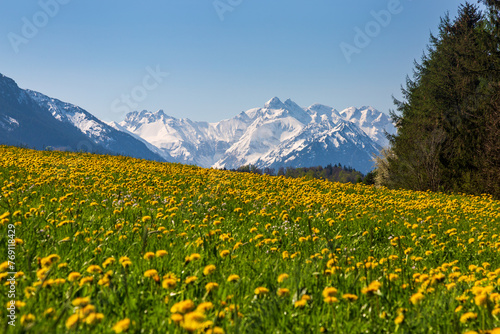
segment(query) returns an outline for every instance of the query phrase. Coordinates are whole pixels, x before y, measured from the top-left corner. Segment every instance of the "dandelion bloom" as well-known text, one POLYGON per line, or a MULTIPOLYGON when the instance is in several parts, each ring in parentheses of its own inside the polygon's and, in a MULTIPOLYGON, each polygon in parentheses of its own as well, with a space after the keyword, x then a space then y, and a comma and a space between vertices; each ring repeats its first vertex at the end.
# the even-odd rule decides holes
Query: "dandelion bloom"
POLYGON ((328 304, 332 304, 338 302, 338 299, 335 297, 332 296, 324 298, 324 302, 328 304))
POLYGON ((424 295, 420 292, 418 292, 414 294, 410 297, 410 302, 414 305, 416 305, 420 303, 424 298, 424 295))
POLYGON ((396 325, 397 325, 401 324, 404 320, 404 316, 403 314, 399 314, 395 319, 394 321, 396 325))
POLYGON ((83 307, 89 304, 90 302, 90 297, 80 297, 82 298, 77 298, 72 301, 72 305, 75 306, 79 307, 83 307))
POLYGON ((203 273, 206 277, 207 276, 211 274, 216 270, 216 266, 214 265, 208 265, 204 268, 203 273))
POLYGON ((79 315, 77 314, 72 314, 67 320, 65 324, 66 328, 70 330, 74 330, 77 327, 79 319, 79 315))
POLYGON ((264 295, 268 293, 270 291, 267 288, 263 287, 259 287, 254 290, 255 295, 264 295))
POLYGON ((175 288, 177 281, 175 279, 171 278, 166 278, 168 279, 163 280, 162 284, 163 288, 167 289, 171 289, 175 288))
POLYGON ((322 294, 324 298, 333 297, 337 295, 338 290, 336 288, 332 287, 327 287, 323 290, 322 294))
POLYGON ((198 312, 194 311, 196 312, 191 312, 185 315, 183 321, 181 325, 184 329, 190 332, 197 331, 195 330, 201 329, 202 324, 205 319, 205 315, 202 313, 198 312))
POLYGON ((231 274, 227 279, 228 282, 235 282, 239 280, 240 278, 240 276, 235 274, 231 274))
POLYGON ((284 297, 289 295, 290 294, 290 290, 286 288, 279 288, 277 291, 277 295, 280 297, 284 297))
POLYGON ((76 272, 71 272, 68 276, 68 280, 71 281, 75 281, 79 279, 80 279, 81 275, 80 273, 76 272))
POLYGON ((102 270, 100 266, 98 265, 92 265, 88 267, 87 272, 90 273, 102 273, 102 270))
POLYGON ((289 275, 285 273, 284 273, 280 275, 279 274, 277 281, 280 283, 284 282, 285 280, 289 278, 289 275))
POLYGON ((223 258, 229 255, 230 253, 230 251, 228 250, 223 250, 222 252, 221 250, 220 256, 223 258))
POLYGON ((162 257, 168 254, 168 252, 164 250, 158 250, 156 253, 156 257, 162 257))
POLYGON ((344 294, 343 293, 342 298, 349 301, 356 301, 358 298, 358 296, 353 294, 344 294))
POLYGON ((179 324, 182 320, 183 322, 183 316, 181 314, 177 313, 173 314, 172 314, 170 318, 171 318, 171 320, 175 322, 177 324, 179 324))
POLYGON ((189 284, 194 282, 199 278, 195 276, 189 276, 191 277, 187 277, 185 281, 186 284, 189 284))
POLYGON ((297 308, 303 308, 307 305, 307 301, 306 299, 302 299, 300 300, 299 300, 294 303, 294 307, 297 308))
POLYGON ((103 262, 103 265, 102 263, 103 268, 105 268, 110 265, 114 264, 116 260, 114 257, 111 257, 107 259, 103 262))
POLYGON ((362 293, 365 294, 373 294, 377 292, 381 286, 381 283, 377 281, 373 281, 366 287, 361 290, 362 293))
POLYGON ((104 314, 100 313, 90 313, 85 319, 85 323, 88 325, 93 325, 100 322, 104 319, 104 314))
POLYGON ((195 308, 195 304, 190 300, 189 299, 177 303, 172 306, 170 310, 172 314, 173 313, 186 313, 194 309, 195 308))
POLYGON ((201 302, 196 309, 196 311, 203 313, 204 313, 209 310, 213 308, 214 307, 213 303, 209 302, 201 302))
POLYGON ((216 283, 214 282, 210 282, 205 285, 206 292, 210 292, 214 290, 218 289, 219 285, 216 283))
POLYGON ((155 253, 151 252, 146 252, 148 253, 145 253, 143 257, 145 260, 149 260, 155 257, 155 253))
POLYGON ((464 313, 460 318, 460 322, 465 323, 471 320, 473 320, 477 319, 477 314, 472 312, 466 312, 468 313, 464 313))
POLYGON ((24 326, 25 326, 36 321, 34 320, 36 319, 34 315, 30 313, 30 314, 23 315, 21 318, 21 325, 24 326))
POLYGON ((128 330, 130 325, 130 319, 126 318, 125 319, 118 321, 112 328, 112 330, 116 333, 120 333, 124 332, 128 330))

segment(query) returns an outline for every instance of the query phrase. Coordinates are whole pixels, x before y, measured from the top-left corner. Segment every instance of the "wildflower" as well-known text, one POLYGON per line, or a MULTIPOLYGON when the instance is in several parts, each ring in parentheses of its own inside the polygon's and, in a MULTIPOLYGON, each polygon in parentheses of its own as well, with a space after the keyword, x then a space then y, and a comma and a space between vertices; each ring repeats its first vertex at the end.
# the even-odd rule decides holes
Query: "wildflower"
POLYGON ((72 305, 75 306, 79 307, 83 307, 89 304, 90 302, 90 297, 80 297, 82 298, 77 298, 72 301, 72 305))
POLYGON ((300 300, 299 300, 294 303, 294 307, 297 308, 303 308, 307 305, 307 301, 306 299, 302 299, 300 300))
POLYGON ((277 291, 277 295, 280 297, 288 296, 290 293, 289 289, 285 288, 279 288, 277 291))
POLYGON ((424 295, 420 292, 418 292, 414 294, 410 297, 410 302, 414 305, 416 305, 420 303, 424 298, 424 295))
POLYGON ((21 325, 24 326, 25 326, 34 322, 35 322, 35 318, 36 319, 34 315, 30 313, 30 314, 23 315, 21 318, 21 325))
POLYGON ((205 285, 205 288, 207 292, 210 292, 214 290, 218 289, 219 285, 218 284, 214 282, 210 282, 205 285))
POLYGON ((327 287, 323 290, 322 294, 324 298, 332 297, 336 296, 336 295, 338 291, 336 288, 331 287, 327 287))
POLYGON ((400 313, 402 314, 400 314, 396 317, 394 321, 396 325, 397 325, 401 324, 404 320, 404 314, 400 313))
POLYGON ((255 295, 264 295, 268 293, 270 291, 267 288, 263 287, 259 287, 254 290, 255 295))
POLYGON ((188 312, 194 309, 195 308, 195 304, 190 300, 189 299, 177 303, 172 306, 170 310, 171 313, 181 313, 183 314, 188 312))
POLYGON ((364 294, 373 294, 377 292, 381 286, 381 283, 377 281, 374 281, 360 291, 364 294))
POLYGON ((85 323, 88 325, 93 325, 100 322, 104 319, 104 314, 100 313, 90 313, 85 319, 85 323))
POLYGON ((126 318, 125 319, 118 321, 112 328, 112 330, 116 333, 120 333, 124 332, 128 330, 130 325, 130 319, 126 318))
POLYGON ((146 252, 143 257, 145 260, 149 260, 155 257, 155 253, 151 252, 146 252))
POLYGON ((359 297, 353 294, 344 294, 343 293, 342 298, 349 301, 356 301, 358 298, 359 297))
POLYGON ((471 320, 473 320, 477 319, 477 314, 472 312, 466 312, 468 313, 464 313, 460 318, 460 322, 465 323, 471 320))
POLYGON ((88 267, 87 272, 90 273, 102 273, 102 270, 100 266, 96 265, 92 265, 88 267))
POLYGON ((196 331, 196 330, 200 329, 201 325, 205 319, 205 315, 202 313, 198 312, 194 311, 196 312, 191 312, 185 315, 183 321, 181 325, 184 329, 190 332, 196 331))
POLYGON ((107 266, 114 264, 116 260, 114 257, 111 257, 107 259, 103 262, 102 267, 103 265, 103 268, 109 267, 107 266))
POLYGON ((289 278, 289 275, 285 273, 284 273, 280 275, 279 274, 277 281, 280 283, 284 282, 285 280, 289 278))
POLYGON ((181 314, 177 313, 173 314, 172 314, 170 318, 171 318, 171 320, 175 322, 177 324, 179 324, 182 320, 183 322, 183 316, 181 314))
POLYGON ((213 303, 209 302, 202 302, 204 303, 200 303, 196 309, 196 311, 203 313, 204 313, 209 310, 213 308, 214 307, 213 303))
POLYGON ((78 314, 72 314, 67 320, 65 325, 67 329, 72 330, 73 330, 77 327, 79 319, 79 318, 78 314))
POLYGON ((204 268, 203 273, 206 277, 207 276, 211 274, 216 270, 216 266, 214 265, 208 265, 204 268))
POLYGON ((189 284, 195 282, 198 278, 195 276, 189 276, 191 277, 187 277, 185 281, 185 284, 189 284))
POLYGON ((80 273, 76 272, 71 272, 68 276, 68 281, 75 281, 79 279, 80 279, 81 275, 80 273))
POLYGON ((239 280, 240 278, 240 276, 235 274, 231 274, 227 279, 227 282, 235 282, 239 280))
POLYGON ((167 255, 168 253, 167 251, 163 250, 158 250, 155 255, 157 256, 155 257, 162 257, 167 255))
POLYGON ((163 288, 168 289, 172 289, 176 287, 176 285, 177 281, 175 279, 171 278, 166 278, 168 279, 163 280, 162 284, 163 288))
POLYGON ((229 255, 230 253, 230 251, 228 250, 223 250, 222 252, 221 250, 220 256, 223 258, 229 255))

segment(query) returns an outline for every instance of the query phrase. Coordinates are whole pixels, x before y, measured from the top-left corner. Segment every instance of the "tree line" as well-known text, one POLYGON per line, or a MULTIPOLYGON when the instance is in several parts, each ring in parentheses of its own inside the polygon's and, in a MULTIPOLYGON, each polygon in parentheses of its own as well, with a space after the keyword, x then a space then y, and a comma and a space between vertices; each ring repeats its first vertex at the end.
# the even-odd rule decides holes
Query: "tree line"
POLYGON ((297 168, 289 167, 281 167, 277 170, 274 168, 266 168, 260 169, 253 165, 248 165, 242 166, 237 169, 231 169, 231 171, 248 173, 263 174, 274 176, 283 176, 293 178, 300 178, 304 177, 310 179, 322 179, 334 182, 353 183, 363 182, 365 180, 365 176, 360 172, 348 166, 343 166, 339 164, 334 165, 330 164, 325 167, 320 166, 310 167, 301 167, 297 168))
POLYGON ((402 88, 403 100, 393 99, 397 109, 390 114, 398 130, 396 135, 389 136, 390 147, 383 150, 376 160, 377 164, 375 181, 379 185, 395 188, 469 193, 478 195, 488 193, 500 199, 500 10, 500 2, 493 0, 481 0, 488 10, 482 12, 477 5, 467 2, 459 7, 457 18, 453 20, 447 15, 441 19, 437 36, 431 35, 428 47, 420 62, 415 62, 413 77, 407 77, 406 86, 402 88))

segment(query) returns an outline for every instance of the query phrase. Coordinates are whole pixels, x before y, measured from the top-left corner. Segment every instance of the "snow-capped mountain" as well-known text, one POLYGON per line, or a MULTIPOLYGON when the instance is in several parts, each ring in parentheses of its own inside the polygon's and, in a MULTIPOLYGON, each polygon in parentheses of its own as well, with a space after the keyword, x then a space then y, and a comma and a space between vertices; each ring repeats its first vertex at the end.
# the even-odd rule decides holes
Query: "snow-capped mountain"
POLYGON ((354 123, 360 127, 365 133, 377 143, 383 147, 389 145, 385 133, 386 132, 392 135, 396 133, 396 129, 389 117, 385 114, 378 111, 372 107, 363 106, 359 109, 352 107, 346 109, 340 112, 340 115, 346 120, 354 123))
POLYGON ((179 162, 195 164, 205 167, 224 168, 233 169, 244 165, 253 164, 260 168, 277 168, 282 166, 301 167, 342 163, 365 173, 372 169, 372 156, 377 154, 385 140, 383 136, 385 128, 390 132, 393 125, 384 123, 388 117, 370 106, 360 109, 350 108, 340 112, 330 107, 316 104, 304 109, 289 99, 283 102, 275 96, 261 108, 251 109, 232 118, 215 123, 195 122, 188 119, 177 119, 167 115, 162 110, 155 112, 145 111, 129 113, 124 121, 116 126, 139 136, 159 149, 164 158, 170 157, 179 162))
POLYGON ((23 90, 11 79, 0 74, 0 128, 5 131, 0 131, 0 144, 21 145, 39 149, 50 147, 57 149, 76 151, 85 151, 125 155, 147 159, 164 161, 162 157, 149 150, 145 144, 132 136, 107 125, 80 107, 55 99, 31 90, 23 90))

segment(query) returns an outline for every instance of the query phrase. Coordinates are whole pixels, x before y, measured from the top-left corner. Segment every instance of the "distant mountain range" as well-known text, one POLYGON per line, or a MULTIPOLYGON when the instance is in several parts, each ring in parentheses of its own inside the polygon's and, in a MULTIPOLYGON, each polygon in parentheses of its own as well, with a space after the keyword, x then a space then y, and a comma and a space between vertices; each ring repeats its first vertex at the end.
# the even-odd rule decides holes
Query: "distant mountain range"
POLYGON ((117 154, 153 160, 194 164, 204 167, 225 168, 231 169, 250 164, 263 168, 326 166, 340 163, 366 173, 373 168, 372 158, 387 142, 385 131, 392 134, 396 131, 388 116, 371 107, 349 108, 339 112, 331 107, 316 104, 304 109, 289 99, 283 102, 276 97, 267 102, 263 108, 251 109, 232 118, 215 123, 201 122, 171 117, 163 112, 137 111, 127 114, 125 120, 119 123, 113 122, 106 124, 79 107, 30 90, 21 90, 13 80, 0 74, 0 144, 21 145, 38 149, 52 148, 75 151, 81 150, 109 154, 117 154))

